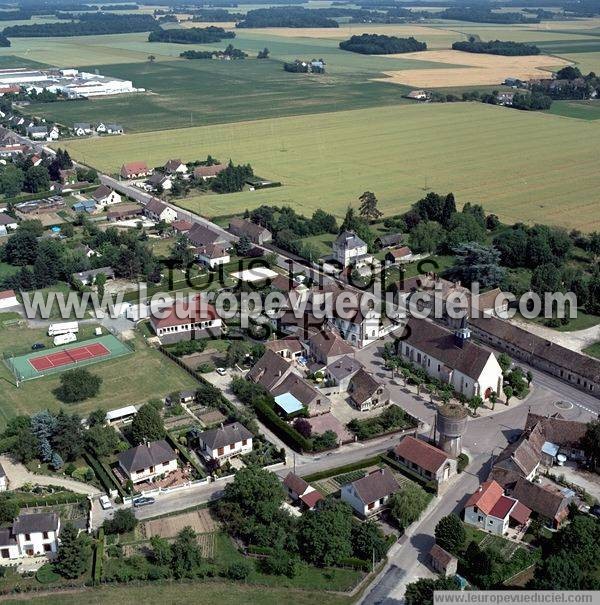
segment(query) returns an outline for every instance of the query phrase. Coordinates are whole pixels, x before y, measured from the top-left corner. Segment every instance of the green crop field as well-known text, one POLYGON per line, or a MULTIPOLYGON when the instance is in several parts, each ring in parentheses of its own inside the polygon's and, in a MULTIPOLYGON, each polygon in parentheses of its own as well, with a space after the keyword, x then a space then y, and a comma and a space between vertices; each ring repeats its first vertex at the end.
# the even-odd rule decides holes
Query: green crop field
POLYGON ((600 124, 533 112, 526 112, 474 103, 390 106, 378 108, 183 129, 165 132, 159 137, 152 133, 62 143, 76 158, 114 174, 124 161, 145 160, 151 165, 158 165, 173 157, 190 160, 211 154, 219 159, 252 164, 259 175, 284 182, 281 189, 191 197, 178 203, 205 215, 228 215, 263 203, 288 204, 306 214, 323 207, 342 217, 347 206, 366 190, 374 191, 380 200, 380 209, 387 214, 400 212, 428 191, 453 191, 460 202, 479 202, 506 221, 542 221, 590 231, 600 226, 595 195, 600 184, 597 166, 597 136, 600 124))
POLYGON ((596 120, 600 119, 600 101, 597 100, 581 101, 572 100, 574 101, 555 101, 548 112, 554 115, 557 115, 586 120, 596 120))
MULTIPOLYGON (((76 605, 84 600, 89 605, 102 605, 116 601, 121 605, 136 605, 142 602, 148 605, 160 605, 177 602, 190 602, 200 605, 216 603, 223 605, 236 605, 243 601, 257 605, 275 605, 292 600, 297 605, 312 605, 317 599, 321 605, 345 605, 352 602, 352 598, 339 594, 272 587, 254 586, 243 583, 205 581, 163 584, 153 583, 143 586, 129 586, 125 585, 92 589, 79 592, 75 590, 71 594, 61 593, 40 596, 34 595, 28 596, 27 601, 35 605, 76 605)), ((7 605, 24 604, 24 599, 16 598, 5 601, 7 605)))

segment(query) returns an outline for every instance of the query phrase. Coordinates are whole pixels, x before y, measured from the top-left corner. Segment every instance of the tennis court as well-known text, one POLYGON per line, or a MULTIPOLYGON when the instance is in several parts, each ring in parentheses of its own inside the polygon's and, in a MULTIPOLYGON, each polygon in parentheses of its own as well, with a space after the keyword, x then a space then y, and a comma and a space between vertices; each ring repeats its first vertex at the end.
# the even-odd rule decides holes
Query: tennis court
POLYGON ((83 366, 89 365, 122 356, 133 352, 130 348, 113 335, 109 334, 74 344, 57 347, 47 352, 36 351, 25 355, 5 359, 6 363, 19 381, 29 380, 83 366))
POLYGON ((94 344, 68 349, 28 359, 28 361, 36 371, 41 372, 50 369, 99 357, 110 355, 110 350, 100 343, 94 343, 94 344))

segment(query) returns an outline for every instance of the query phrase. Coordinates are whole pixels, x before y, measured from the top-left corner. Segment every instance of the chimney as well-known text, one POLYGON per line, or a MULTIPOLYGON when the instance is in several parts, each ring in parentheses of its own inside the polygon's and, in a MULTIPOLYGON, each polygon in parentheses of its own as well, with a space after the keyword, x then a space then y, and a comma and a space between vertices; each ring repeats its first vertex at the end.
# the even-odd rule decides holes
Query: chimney
POLYGON ((461 318, 461 326, 455 333, 455 343, 458 347, 463 348, 466 342, 470 340, 471 333, 468 327, 467 323, 466 314, 461 318))

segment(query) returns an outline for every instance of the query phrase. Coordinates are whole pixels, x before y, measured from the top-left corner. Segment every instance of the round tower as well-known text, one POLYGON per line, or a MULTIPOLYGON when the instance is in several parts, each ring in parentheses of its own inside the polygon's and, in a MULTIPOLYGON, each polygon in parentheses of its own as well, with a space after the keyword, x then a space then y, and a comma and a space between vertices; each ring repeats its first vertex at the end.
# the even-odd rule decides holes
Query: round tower
POLYGON ((455 404, 447 404, 440 407, 437 412, 436 419, 437 446, 453 457, 457 457, 461 453, 462 445, 462 437, 466 429, 467 419, 467 410, 463 406, 455 404))

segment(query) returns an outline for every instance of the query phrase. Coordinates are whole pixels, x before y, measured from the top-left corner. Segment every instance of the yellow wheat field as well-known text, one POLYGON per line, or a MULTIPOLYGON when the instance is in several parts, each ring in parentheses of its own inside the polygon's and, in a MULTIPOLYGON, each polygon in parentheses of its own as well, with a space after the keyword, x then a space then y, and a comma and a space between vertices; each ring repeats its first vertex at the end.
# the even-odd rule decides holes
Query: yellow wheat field
POLYGON ((551 69, 571 64, 567 60, 548 55, 526 56, 506 56, 470 53, 452 50, 434 50, 412 53, 385 55, 387 57, 421 61, 435 62, 450 65, 463 66, 450 69, 446 68, 419 69, 394 71, 385 71, 387 78, 376 78, 379 80, 417 87, 428 88, 480 85, 500 85, 508 76, 525 80, 548 77, 551 69))

